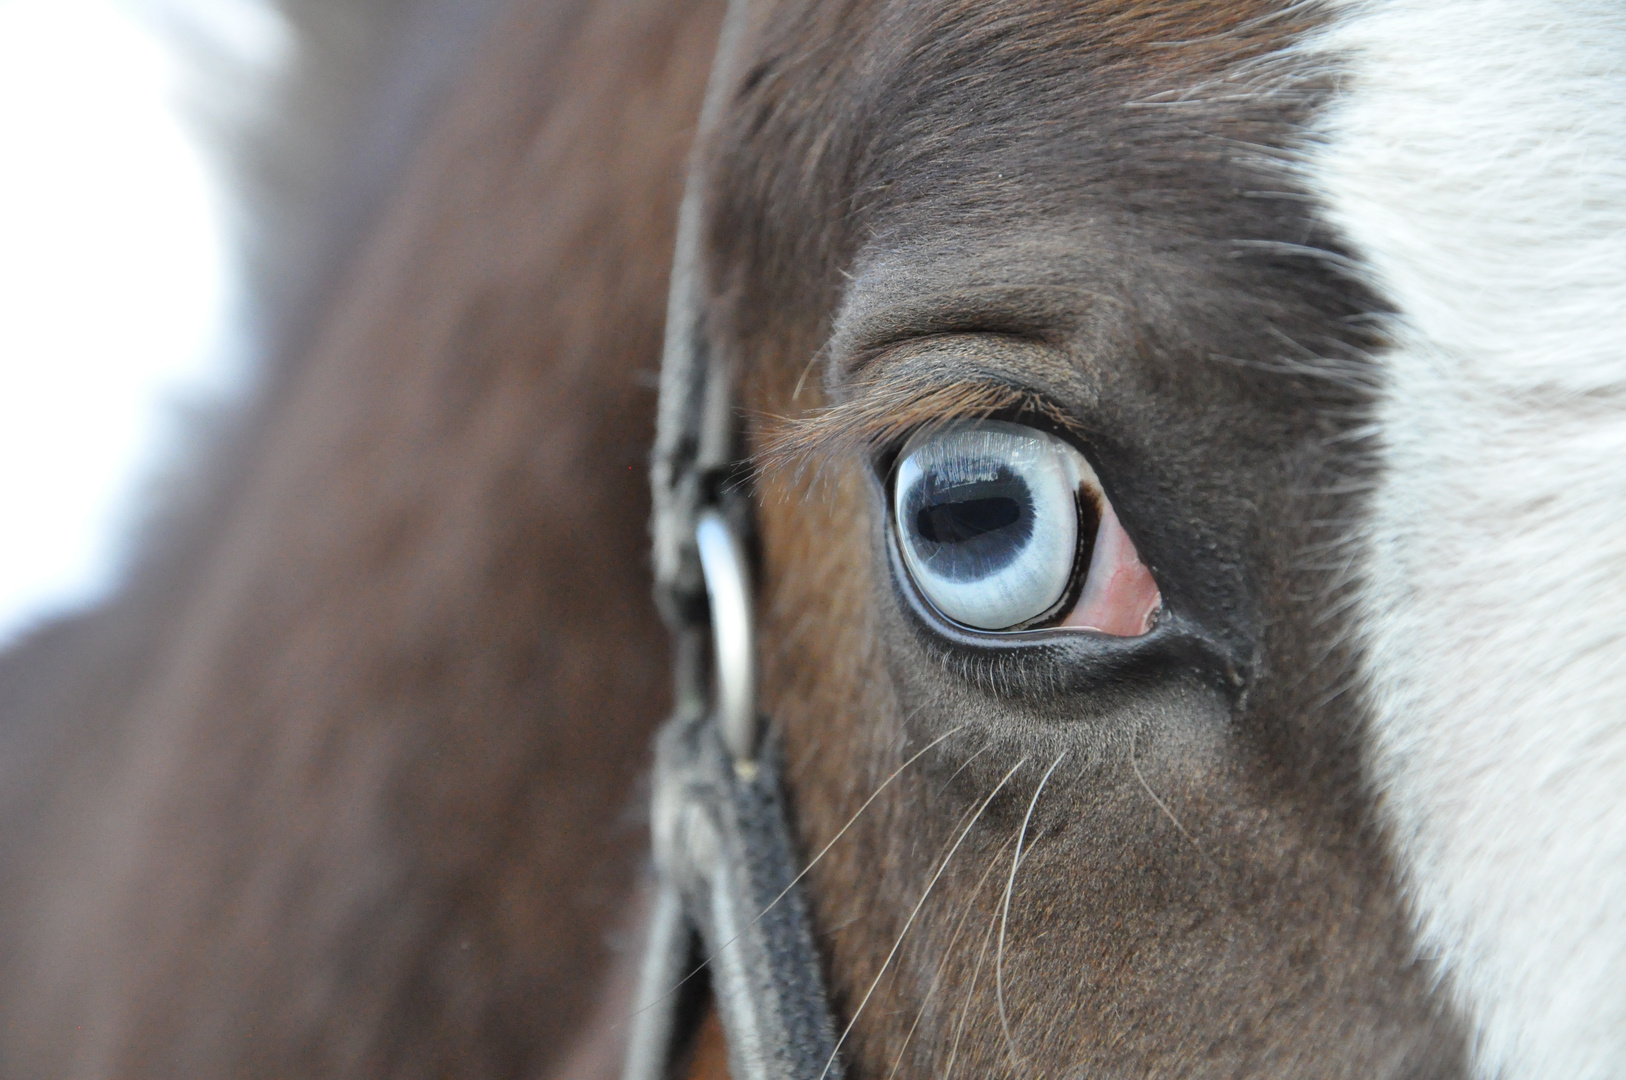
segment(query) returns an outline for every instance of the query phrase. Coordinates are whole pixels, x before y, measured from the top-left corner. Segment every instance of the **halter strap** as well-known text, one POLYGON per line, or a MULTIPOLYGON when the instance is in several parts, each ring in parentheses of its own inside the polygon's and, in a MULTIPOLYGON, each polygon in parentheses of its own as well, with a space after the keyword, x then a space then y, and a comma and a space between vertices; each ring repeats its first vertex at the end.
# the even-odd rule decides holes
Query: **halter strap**
POLYGON ((751 513, 746 494, 729 479, 739 471, 741 442, 728 359, 714 347, 706 323, 704 244, 704 150, 734 79, 733 67, 747 18, 748 0, 730 0, 708 82, 680 211, 671 279, 652 470, 654 565, 657 601, 674 637, 674 711, 656 739, 651 833, 660 884, 651 922, 623 1080, 668 1080, 699 1019, 695 982, 684 980, 704 960, 728 1047, 731 1080, 842 1080, 835 1030, 804 897, 795 883, 800 861, 786 820, 774 740, 757 712, 751 564, 748 556, 751 513))

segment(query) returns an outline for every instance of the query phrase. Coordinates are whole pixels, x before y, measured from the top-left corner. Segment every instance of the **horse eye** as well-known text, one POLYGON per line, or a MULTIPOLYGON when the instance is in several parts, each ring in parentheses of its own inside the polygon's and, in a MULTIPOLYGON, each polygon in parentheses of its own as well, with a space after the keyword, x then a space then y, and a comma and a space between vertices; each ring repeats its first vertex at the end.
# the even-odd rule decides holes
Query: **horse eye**
POLYGON ((1078 495, 1082 483, 1095 481, 1093 472, 1079 451, 1047 433, 1010 423, 986 421, 927 432, 910 441, 901 455, 894 487, 894 522, 905 566, 923 595, 947 618, 980 630, 1001 630, 1028 624, 1054 613, 1067 597, 1080 561, 1080 536, 1093 537, 1095 521, 1080 529, 1081 505, 1093 519, 1094 512, 1078 495))
POLYGON ((893 483, 893 530, 905 568, 922 595, 946 618, 978 630, 1014 630, 1051 621, 1129 637, 1151 628, 1162 602, 1156 586, 1119 523, 1089 463, 1077 449, 1044 431, 1004 421, 977 421, 926 431, 909 440, 900 455, 893 483))

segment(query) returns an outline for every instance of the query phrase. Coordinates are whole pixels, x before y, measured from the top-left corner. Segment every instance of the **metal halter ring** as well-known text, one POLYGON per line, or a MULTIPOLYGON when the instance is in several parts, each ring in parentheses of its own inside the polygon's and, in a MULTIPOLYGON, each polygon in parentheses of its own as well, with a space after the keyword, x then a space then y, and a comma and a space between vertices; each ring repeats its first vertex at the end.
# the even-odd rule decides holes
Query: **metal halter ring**
POLYGON ((721 736, 735 762, 736 769, 747 774, 754 771, 759 734, 756 707, 755 649, 751 582, 744 547, 720 510, 710 507, 699 514, 695 535, 708 599, 716 685, 714 707, 721 736))
POLYGON ((657 737, 652 797, 652 837, 661 886, 651 917, 639 995, 643 1003, 630 1033, 623 1080, 671 1080, 694 1030, 696 984, 688 980, 701 960, 727 1044, 730 1075, 737 1080, 843 1080, 834 1018, 824 984, 807 904, 798 885, 802 864, 786 816, 774 744, 756 710, 752 588, 745 546, 725 510, 710 505, 698 513, 693 536, 706 595, 712 642, 712 685, 705 694, 698 622, 687 625, 680 636, 679 682, 697 692, 679 695, 675 713, 657 737))

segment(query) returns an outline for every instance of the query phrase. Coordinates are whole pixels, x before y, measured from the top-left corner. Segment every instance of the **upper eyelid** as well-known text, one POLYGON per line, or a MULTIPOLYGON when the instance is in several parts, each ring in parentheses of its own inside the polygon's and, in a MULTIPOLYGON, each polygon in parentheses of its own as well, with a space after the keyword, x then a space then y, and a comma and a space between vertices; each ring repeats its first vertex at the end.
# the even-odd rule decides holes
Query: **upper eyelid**
POLYGON ((869 456, 878 450, 900 444, 907 435, 929 425, 1008 414, 1030 414, 1044 418, 1051 427, 1081 438, 1082 426, 1049 394, 987 370, 966 376, 960 364, 890 364, 878 374, 859 381, 853 394, 846 400, 805 417, 781 419, 769 429, 755 460, 765 473, 788 468, 795 471, 845 455, 869 456))
MULTIPOLYGON (((851 280, 823 350, 829 376, 839 382, 860 378, 875 360, 903 347, 934 339, 997 338, 1038 345, 1058 345, 1077 327, 1081 311, 1121 307, 1121 300, 1070 281, 1008 277, 1009 259, 994 256, 979 242, 962 251, 950 271, 943 268, 940 250, 899 251, 863 266, 851 280)), ((1032 255, 1032 243, 1020 245, 1032 255)), ((1062 256, 1073 250, 1064 245, 1062 256)))
POLYGON ((989 327, 980 319, 974 319, 964 327, 938 327, 926 332, 917 328, 897 327, 890 334, 872 337, 838 350, 834 344, 828 347, 830 354, 836 358, 832 366, 842 384, 855 385, 864 383, 878 366, 904 366, 909 361, 896 359, 900 353, 908 356, 930 351, 934 345, 955 348, 968 342, 993 343, 1004 346, 1044 345, 1047 339, 1016 330, 989 327))
POLYGON ((957 379, 921 385, 911 381, 874 380, 845 401, 799 418, 781 418, 771 427, 755 457, 763 471, 793 468, 850 454, 864 455, 899 440, 925 424, 965 417, 987 416, 1010 408, 1026 395, 1010 384, 991 380, 957 379))

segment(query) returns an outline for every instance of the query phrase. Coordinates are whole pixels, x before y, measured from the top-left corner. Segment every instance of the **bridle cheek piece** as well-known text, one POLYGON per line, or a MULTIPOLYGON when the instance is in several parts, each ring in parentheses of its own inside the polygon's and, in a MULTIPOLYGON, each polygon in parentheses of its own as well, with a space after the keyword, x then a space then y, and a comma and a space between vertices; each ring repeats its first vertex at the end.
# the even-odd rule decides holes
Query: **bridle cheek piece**
POLYGON ((799 858, 786 820, 775 742, 757 711, 752 575, 747 542, 751 521, 748 497, 729 479, 738 473, 741 439, 732 393, 732 371, 706 334, 702 233, 702 148, 717 119, 746 17, 746 0, 730 0, 702 109, 697 146, 681 205, 667 317, 652 477, 654 516, 652 527, 657 600, 674 636, 675 710, 656 738, 651 832, 659 883, 622 1080, 670 1080, 699 1017, 695 969, 703 963, 726 1039, 731 1080, 841 1080, 835 1027, 798 878, 799 858))

